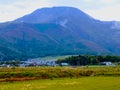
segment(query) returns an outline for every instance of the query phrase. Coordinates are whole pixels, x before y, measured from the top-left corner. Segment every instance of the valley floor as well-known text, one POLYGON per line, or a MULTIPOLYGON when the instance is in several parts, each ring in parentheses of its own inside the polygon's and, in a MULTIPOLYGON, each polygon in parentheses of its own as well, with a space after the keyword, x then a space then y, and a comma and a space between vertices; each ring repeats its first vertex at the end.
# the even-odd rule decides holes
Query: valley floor
POLYGON ((0 85, 0 90, 120 90, 120 77, 114 76, 97 76, 95 77, 87 77, 75 78, 69 79, 71 78, 64 78, 49 80, 50 79, 40 80, 27 81, 15 82, 1 82, 0 85))

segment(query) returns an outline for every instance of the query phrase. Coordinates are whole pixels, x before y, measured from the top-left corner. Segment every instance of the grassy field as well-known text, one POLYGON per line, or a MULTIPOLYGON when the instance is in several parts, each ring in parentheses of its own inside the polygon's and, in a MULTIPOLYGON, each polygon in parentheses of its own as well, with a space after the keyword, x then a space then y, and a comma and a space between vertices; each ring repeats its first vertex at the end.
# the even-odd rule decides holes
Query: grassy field
MULTIPOLYGON (((35 60, 54 60, 67 58, 71 56, 77 56, 75 55, 64 55, 60 56, 48 56, 39 58, 35 58, 35 60)), ((34 59, 33 58, 33 60, 34 60, 34 59)))
POLYGON ((65 78, 50 80, 49 79, 43 80, 37 80, 29 81, 15 82, 9 83, 11 82, 4 82, 0 83, 0 90, 120 90, 120 77, 106 76, 108 77, 100 76, 98 77, 89 77, 75 78, 69 79, 71 78, 65 78))
POLYGON ((0 68, 0 90, 120 90, 120 66, 115 66, 117 67, 36 67, 14 68, 0 68))
POLYGON ((44 79, 48 79, 63 78, 75 78, 92 76, 112 76, 117 77, 115 76, 120 76, 120 67, 118 66, 116 67, 30 67, 18 68, 20 67, 16 68, 0 68, 0 82, 4 82, 6 81, 10 82, 17 81, 32 80, 44 79))

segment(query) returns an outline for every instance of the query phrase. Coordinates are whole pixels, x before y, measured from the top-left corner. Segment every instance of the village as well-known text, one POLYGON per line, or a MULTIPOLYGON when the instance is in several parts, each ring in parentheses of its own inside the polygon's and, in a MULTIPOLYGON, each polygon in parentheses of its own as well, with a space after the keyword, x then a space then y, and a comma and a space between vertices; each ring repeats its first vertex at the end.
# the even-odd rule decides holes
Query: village
MULTIPOLYGON (((57 59, 49 60, 43 60, 33 59, 29 59, 25 61, 11 60, 13 61, 0 61, 0 67, 8 67, 6 68, 15 67, 31 67, 44 66, 54 66, 52 67, 59 66, 72 66, 68 64, 70 63, 63 63, 65 62, 58 63, 57 59)), ((116 66, 111 62, 99 62, 101 63, 97 66, 116 66)), ((80 66, 84 66, 86 65, 82 65, 80 66)))
POLYGON ((56 64, 56 60, 48 60, 50 61, 46 60, 37 60, 29 59, 25 61, 11 60, 13 61, 6 61, 2 62, 1 60, 0 65, 0 67, 9 67, 7 68, 12 67, 24 67, 37 66, 56 66, 59 64, 56 64))

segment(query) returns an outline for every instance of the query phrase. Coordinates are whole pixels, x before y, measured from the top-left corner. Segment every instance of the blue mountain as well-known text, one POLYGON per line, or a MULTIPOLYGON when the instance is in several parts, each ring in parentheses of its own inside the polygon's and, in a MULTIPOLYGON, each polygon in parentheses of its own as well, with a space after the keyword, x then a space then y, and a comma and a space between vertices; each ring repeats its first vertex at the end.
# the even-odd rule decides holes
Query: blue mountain
POLYGON ((70 7, 53 7, 51 8, 44 8, 38 9, 33 12, 32 13, 19 18, 10 22, 1 23, 0 26, 0 44, 1 42, 0 49, 0 55, 2 60, 17 59, 21 59, 21 60, 29 58, 33 58, 43 56, 57 55, 76 54, 84 54, 99 55, 110 54, 115 55, 119 55, 120 53, 120 49, 119 44, 120 46, 120 39, 119 41, 120 35, 120 23, 115 21, 103 21, 97 20, 80 10, 76 8, 70 7))

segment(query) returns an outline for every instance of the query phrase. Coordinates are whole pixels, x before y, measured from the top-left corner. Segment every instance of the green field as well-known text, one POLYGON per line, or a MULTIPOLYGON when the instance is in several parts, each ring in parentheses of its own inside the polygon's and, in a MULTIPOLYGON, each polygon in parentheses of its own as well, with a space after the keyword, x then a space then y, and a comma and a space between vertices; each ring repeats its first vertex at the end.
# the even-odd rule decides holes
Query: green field
POLYGON ((91 67, 87 66, 89 67, 33 67, 17 68, 0 68, 0 90, 120 90, 120 66, 112 67, 91 67))
POLYGON ((90 76, 88 77, 95 76, 93 77, 98 76, 115 76, 113 77, 119 76, 120 78, 120 67, 118 66, 114 67, 27 67, 19 68, 21 67, 11 68, 0 68, 0 82, 10 82, 17 81, 32 80, 45 79, 49 79, 64 78, 78 78, 85 77, 86 75, 86 77, 90 76))
POLYGON ((71 56, 77 56, 75 55, 64 55, 60 56, 49 56, 37 58, 32 59, 35 60, 33 59, 37 60, 55 60, 67 58, 71 56))
POLYGON ((4 82, 0 83, 0 90, 120 90, 120 77, 106 76, 108 77, 99 76, 101 77, 89 77, 75 78, 69 79, 71 78, 65 78, 50 80, 49 79, 43 80, 37 80, 29 81, 15 82, 9 83, 11 82, 4 82))

